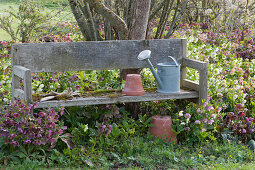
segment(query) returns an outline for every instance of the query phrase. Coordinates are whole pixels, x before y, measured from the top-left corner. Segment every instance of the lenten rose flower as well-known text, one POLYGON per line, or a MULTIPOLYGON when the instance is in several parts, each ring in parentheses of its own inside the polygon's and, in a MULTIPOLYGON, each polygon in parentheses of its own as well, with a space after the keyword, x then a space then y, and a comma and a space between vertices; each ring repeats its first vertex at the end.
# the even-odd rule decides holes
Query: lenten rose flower
POLYGON ((25 139, 24 144, 28 144, 31 143, 31 140, 26 140, 25 139))
POLYGON ((207 129, 203 128, 202 127, 201 132, 205 132, 206 130, 207 129))
POLYGON ((254 129, 249 129, 249 133, 254 133, 254 129))
POLYGON ((212 119, 211 118, 208 122, 209 125, 210 123, 210 125, 215 121, 212 119))
POLYGON ((180 111, 179 113, 179 117, 182 117, 183 115, 183 111, 180 111))
POLYGON ((216 118, 216 114, 212 114, 211 116, 212 118, 216 118))
POLYGON ((195 123, 196 124, 200 124, 201 123, 200 120, 196 120, 195 123))
POLYGON ((13 141, 9 144, 11 144, 15 147, 19 146, 19 142, 15 141, 13 141))
POLYGON ((205 123, 209 120, 207 118, 203 118, 202 122, 203 121, 205 123))
POLYGON ((213 106, 209 106, 208 109, 208 111, 214 110, 214 107, 213 106))
POLYGON ((13 115, 14 118, 16 118, 20 116, 18 112, 17 114, 16 111, 13 115))
POLYGON ((103 133, 105 128, 106 128, 106 125, 104 125, 102 126, 100 131, 102 132, 100 133, 103 133))
POLYGON ((191 118, 191 115, 188 113, 187 113, 183 116, 187 119, 191 118))

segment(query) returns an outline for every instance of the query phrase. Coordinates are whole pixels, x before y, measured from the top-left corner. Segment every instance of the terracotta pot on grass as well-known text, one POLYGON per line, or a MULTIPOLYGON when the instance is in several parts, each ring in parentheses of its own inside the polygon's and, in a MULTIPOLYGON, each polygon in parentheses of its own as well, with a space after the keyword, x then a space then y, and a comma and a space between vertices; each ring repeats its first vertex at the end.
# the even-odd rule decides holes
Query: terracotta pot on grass
POLYGON ((127 74, 126 80, 123 90, 122 89, 122 94, 124 94, 128 96, 139 96, 144 95, 145 92, 143 88, 140 74, 127 74))
POLYGON ((172 121, 170 116, 166 116, 154 115, 152 118, 151 124, 155 125, 154 126, 149 128, 149 131, 153 136, 158 137, 162 139, 166 139, 170 142, 178 143, 177 142, 177 138, 176 140, 175 134, 172 130, 172 121))

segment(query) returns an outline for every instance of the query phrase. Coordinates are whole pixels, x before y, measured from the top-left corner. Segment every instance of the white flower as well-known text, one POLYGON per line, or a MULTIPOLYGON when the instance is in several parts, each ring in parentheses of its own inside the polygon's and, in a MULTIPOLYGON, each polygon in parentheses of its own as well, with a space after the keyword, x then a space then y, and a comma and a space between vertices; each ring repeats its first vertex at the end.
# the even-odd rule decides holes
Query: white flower
POLYGON ((181 125, 185 125, 186 123, 185 122, 181 122, 180 126, 181 125))
POLYGON ((182 117, 183 115, 183 111, 180 111, 179 113, 179 117, 182 117))
POLYGON ((244 99, 242 103, 243 105, 248 101, 245 100, 244 99))
POLYGON ((205 14, 209 15, 210 14, 214 11, 211 9, 207 9, 206 11, 205 9, 205 14))
POLYGON ((44 86, 44 84, 41 84, 39 87, 41 90, 44 86))
POLYGON ((86 124, 84 128, 84 132, 86 132, 88 129, 88 124, 86 124))
POLYGON ((233 98, 233 100, 236 100, 238 96, 236 95, 234 95, 233 98))

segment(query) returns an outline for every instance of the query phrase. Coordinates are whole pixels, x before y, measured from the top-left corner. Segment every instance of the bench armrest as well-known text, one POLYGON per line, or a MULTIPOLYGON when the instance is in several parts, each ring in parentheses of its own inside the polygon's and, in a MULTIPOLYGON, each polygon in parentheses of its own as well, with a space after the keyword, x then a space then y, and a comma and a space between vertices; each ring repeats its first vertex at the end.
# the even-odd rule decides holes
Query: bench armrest
POLYGON ((207 100, 208 90, 208 64, 209 63, 187 58, 185 56, 182 61, 182 73, 181 86, 184 87, 190 88, 194 90, 199 91, 199 104, 202 104, 203 100, 205 101, 207 100), (199 72, 199 83, 192 81, 186 79, 186 67, 192 68, 198 70, 199 72))
POLYGON ((14 65, 13 67, 12 65, 12 91, 13 101, 15 97, 19 97, 24 100, 28 102, 28 103, 32 103, 32 85, 31 70, 28 69, 22 66, 18 65, 14 65), (24 91, 22 91, 19 87, 19 83, 20 79, 23 79, 24 83, 24 91))

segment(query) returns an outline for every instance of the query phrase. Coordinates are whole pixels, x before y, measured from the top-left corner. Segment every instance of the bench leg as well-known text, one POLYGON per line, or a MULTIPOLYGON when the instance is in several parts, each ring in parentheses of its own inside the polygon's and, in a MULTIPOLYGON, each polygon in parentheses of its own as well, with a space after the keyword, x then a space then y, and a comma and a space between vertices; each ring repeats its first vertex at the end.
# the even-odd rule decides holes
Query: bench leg
POLYGON ((32 84, 31 71, 28 69, 21 66, 13 66, 12 71, 12 98, 14 101, 15 97, 18 97, 28 102, 28 103, 32 103, 32 84), (20 89, 19 83, 20 79, 23 79, 24 85, 24 91, 20 89))
MULTIPOLYGON (((207 101, 208 93, 208 67, 207 65, 206 69, 200 71, 199 86, 200 87, 199 92, 199 104, 202 105, 204 101, 205 102, 207 101)), ((208 66, 208 63, 207 64, 208 66)))

